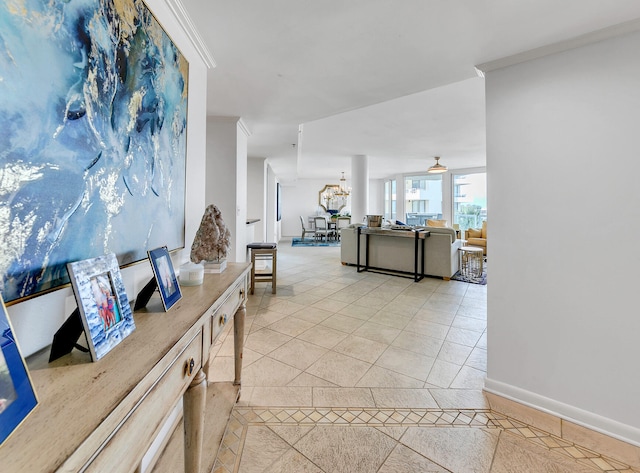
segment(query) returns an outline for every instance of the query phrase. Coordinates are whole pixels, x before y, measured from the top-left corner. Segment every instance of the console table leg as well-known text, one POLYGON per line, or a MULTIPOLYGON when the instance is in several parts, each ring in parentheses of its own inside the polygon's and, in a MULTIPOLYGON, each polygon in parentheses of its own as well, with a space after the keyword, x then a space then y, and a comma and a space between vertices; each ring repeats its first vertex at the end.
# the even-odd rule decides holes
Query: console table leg
POLYGON ((204 417, 206 400, 207 384, 206 376, 201 368, 194 378, 189 387, 183 396, 184 426, 184 453, 185 473, 200 473, 203 443, 204 429, 204 417))
POLYGON ((234 320, 234 344, 235 366, 235 376, 234 385, 241 385, 241 379, 244 336, 244 330, 246 311, 246 303, 242 303, 235 315, 234 320))

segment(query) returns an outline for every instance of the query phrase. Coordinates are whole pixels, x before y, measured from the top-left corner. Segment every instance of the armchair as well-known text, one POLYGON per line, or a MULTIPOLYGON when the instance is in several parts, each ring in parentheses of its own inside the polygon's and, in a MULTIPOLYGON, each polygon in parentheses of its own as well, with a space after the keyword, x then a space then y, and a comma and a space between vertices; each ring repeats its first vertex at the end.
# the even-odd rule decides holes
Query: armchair
POLYGON ((483 255, 487 256, 487 222, 483 221, 481 229, 475 229, 471 228, 465 231, 465 238, 467 242, 466 244, 469 246, 479 247, 483 249, 483 255))

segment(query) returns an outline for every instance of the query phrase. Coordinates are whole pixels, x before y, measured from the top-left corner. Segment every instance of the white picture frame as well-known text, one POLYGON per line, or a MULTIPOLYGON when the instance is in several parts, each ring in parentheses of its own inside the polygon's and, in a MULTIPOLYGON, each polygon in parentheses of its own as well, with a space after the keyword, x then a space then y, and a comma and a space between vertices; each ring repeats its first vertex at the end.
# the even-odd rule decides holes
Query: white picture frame
POLYGON ((93 361, 99 360, 135 330, 133 315, 127 296, 117 260, 114 253, 67 264, 68 269, 86 336, 89 350, 93 361))

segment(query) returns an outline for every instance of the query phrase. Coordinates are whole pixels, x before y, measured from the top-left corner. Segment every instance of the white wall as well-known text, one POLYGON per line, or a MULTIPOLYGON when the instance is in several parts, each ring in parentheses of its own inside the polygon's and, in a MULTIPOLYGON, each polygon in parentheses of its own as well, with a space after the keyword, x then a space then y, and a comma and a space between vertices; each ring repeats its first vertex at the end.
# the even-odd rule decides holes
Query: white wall
POLYGON ((244 262, 246 258, 247 177, 247 139, 248 133, 241 120, 237 117, 207 117, 207 153, 206 176, 206 205, 214 204, 219 208, 226 226, 231 232, 231 247, 227 258, 229 262, 244 262))
POLYGON ((384 179, 369 179, 369 189, 368 204, 369 214, 374 215, 384 215, 384 179))
POLYGON ((261 219, 254 226, 254 236, 253 241, 266 241, 266 208, 265 193, 267 181, 267 166, 265 158, 248 158, 247 181, 247 219, 261 219))
POLYGON ((247 154, 248 138, 249 134, 242 121, 238 122, 236 157, 236 193, 235 222, 235 256, 234 261, 239 262, 243 262, 247 261, 246 251, 246 243, 247 239, 246 235, 247 227, 246 223, 247 217, 247 202, 248 198, 247 193, 247 154))
MULTIPOLYGON (((299 179, 293 184, 286 184, 282 186, 283 196, 282 229, 282 236, 287 237, 299 237, 301 234, 300 215, 304 217, 306 223, 308 216, 313 216, 319 211, 324 214, 318 203, 319 192, 328 184, 337 184, 337 182, 330 182, 325 179, 299 179)), ((383 214, 384 206, 384 180, 380 179, 370 179, 369 186, 368 206, 370 214, 383 214)), ((345 210, 349 209, 349 205, 343 209, 345 210)))
POLYGON ((207 206, 212 204, 216 205, 221 212, 226 225, 233 232, 235 228, 236 163, 235 161, 237 145, 237 117, 207 117, 207 141, 206 188, 205 198, 207 206))
POLYGON ((403 222, 406 220, 406 206, 405 197, 406 193, 405 188, 405 178, 403 174, 398 174, 390 178, 391 180, 396 179, 396 219, 403 222))
POLYGON ((638 375, 640 322, 638 298, 640 254, 627 236, 640 234, 638 179, 640 175, 640 33, 635 33, 486 73, 488 206, 491 214, 488 251, 491 269, 488 297, 488 368, 487 389, 573 420, 640 445, 640 379, 638 375))
POLYGON ((266 205, 266 219, 267 223, 266 228, 266 241, 271 242, 278 242, 282 235, 282 222, 277 221, 276 206, 277 178, 269 164, 267 168, 266 191, 265 195, 266 205))
MULTIPOLYGON (((203 171, 205 160, 206 145, 205 138, 206 100, 207 86, 206 82, 207 68, 163 0, 147 0, 146 3, 189 62, 189 84, 187 162, 185 249, 173 255, 174 266, 178 266, 189 259, 190 247, 200 222, 204 207, 204 188, 205 184, 203 171)), ((45 347, 51 343, 53 335, 76 306, 72 288, 67 287, 49 294, 40 296, 7 308, 17 338, 24 356, 27 356, 45 347)), ((153 275, 147 260, 122 270, 127 293, 131 299, 153 275)))
POLYGON ((286 237, 300 236, 301 232, 300 215, 304 218, 306 222, 308 216, 314 216, 320 208, 318 203, 319 193, 327 184, 333 184, 325 179, 298 179, 293 185, 285 184, 282 187, 283 196, 282 227, 282 235, 286 237))

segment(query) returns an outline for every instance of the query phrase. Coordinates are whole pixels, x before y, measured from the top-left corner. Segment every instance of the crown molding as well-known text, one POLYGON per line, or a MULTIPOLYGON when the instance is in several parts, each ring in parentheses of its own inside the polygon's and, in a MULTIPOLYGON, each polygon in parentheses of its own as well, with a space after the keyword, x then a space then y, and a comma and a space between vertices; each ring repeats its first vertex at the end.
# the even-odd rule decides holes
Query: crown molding
POLYGON ((242 118, 240 117, 238 120, 238 125, 239 127, 246 135, 248 138, 251 134, 251 132, 246 124, 242 118))
POLYGON ((487 62, 474 66, 479 76, 483 77, 484 73, 543 57, 552 54, 557 53, 602 41, 626 34, 640 31, 640 18, 639 18, 591 32, 573 38, 548 45, 492 61, 487 62))
POLYGON ((196 50, 198 54, 208 69, 216 68, 216 63, 206 44, 200 35, 184 6, 180 0, 165 0, 165 2, 172 12, 185 33, 196 50))

